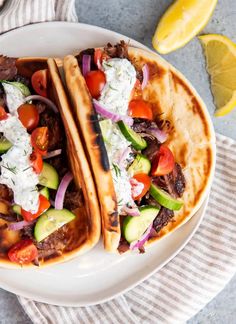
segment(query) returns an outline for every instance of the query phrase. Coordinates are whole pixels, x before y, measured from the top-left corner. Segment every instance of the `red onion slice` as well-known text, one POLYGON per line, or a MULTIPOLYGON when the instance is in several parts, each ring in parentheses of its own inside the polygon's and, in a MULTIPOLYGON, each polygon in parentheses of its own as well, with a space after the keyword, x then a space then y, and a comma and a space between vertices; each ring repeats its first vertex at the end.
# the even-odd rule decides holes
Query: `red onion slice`
POLYGON ((56 113, 58 113, 58 109, 54 103, 49 99, 39 95, 29 95, 31 96, 27 96, 24 100, 26 102, 33 100, 38 100, 43 102, 49 106, 47 107, 49 107, 56 113))
POLYGON ((164 143, 167 139, 168 135, 163 131, 158 128, 152 127, 149 128, 148 127, 146 131, 152 135, 156 137, 156 138, 160 143, 164 143))
POLYGON ((128 157, 129 155, 132 151, 130 147, 129 146, 127 147, 123 150, 121 150, 121 153, 119 157, 118 158, 117 165, 118 163, 119 167, 123 168, 124 166, 124 162, 128 157))
POLYGON ((135 241, 130 244, 130 249, 132 250, 137 249, 143 247, 143 246, 150 236, 150 235, 152 228, 152 224, 153 226, 152 222, 147 229, 138 241, 135 241))
POLYGON ((61 181, 58 189, 56 194, 55 201, 55 209, 61 210, 62 208, 63 210, 64 199, 66 191, 69 185, 73 178, 73 176, 71 172, 67 172, 64 176, 61 181))
POLYGON ((139 207, 133 206, 134 207, 129 207, 125 205, 122 207, 122 211, 126 213, 127 215, 134 216, 140 216, 140 212, 138 208, 139 207))
POLYGON ((23 221, 17 222, 12 223, 8 225, 8 229, 13 231, 17 231, 22 229, 27 226, 33 225, 36 221, 37 220, 30 221, 32 222, 28 222, 24 220, 23 221))
POLYGON ((113 113, 108 110, 95 99, 93 99, 93 101, 94 107, 97 113, 99 114, 103 117, 110 119, 114 122, 117 122, 121 120, 129 126, 132 126, 133 124, 133 120, 131 117, 127 116, 122 116, 118 114, 114 113, 113 113))
POLYGON ((84 54, 82 58, 82 70, 83 76, 86 76, 87 73, 90 72, 91 68, 91 55, 88 55, 84 54))
POLYGON ((62 153, 62 149, 58 149, 53 151, 48 152, 46 156, 43 156, 43 158, 44 160, 50 158, 55 157, 61 154, 62 153))
POLYGON ((149 68, 147 64, 145 64, 142 69, 143 75, 143 79, 141 87, 142 89, 143 90, 146 86, 149 80, 149 68))

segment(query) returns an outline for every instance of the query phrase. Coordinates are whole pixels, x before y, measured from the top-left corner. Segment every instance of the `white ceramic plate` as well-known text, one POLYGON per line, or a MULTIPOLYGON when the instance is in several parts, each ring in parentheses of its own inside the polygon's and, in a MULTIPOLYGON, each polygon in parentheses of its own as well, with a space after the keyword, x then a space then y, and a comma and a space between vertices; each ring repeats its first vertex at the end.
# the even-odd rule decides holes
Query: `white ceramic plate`
MULTIPOLYGON (((192 236, 198 227, 204 214, 207 203, 206 200, 201 208, 190 221, 170 235, 164 238, 148 250, 145 254, 111 255, 104 252, 101 243, 86 255, 63 264, 43 269, 23 270, 12 270, 0 269, 0 286, 9 291, 34 300, 52 304, 68 306, 82 306, 96 304, 106 301, 130 289, 164 266, 170 260, 182 249, 192 236)), ((32 25, 12 31, 0 37, 0 53, 10 56, 60 56, 77 52, 79 48, 85 48, 99 46, 122 39, 129 40, 125 36, 100 28, 88 25, 57 22, 55 23, 45 23, 32 25)), ((143 47, 143 45, 131 40, 132 45, 143 47)))

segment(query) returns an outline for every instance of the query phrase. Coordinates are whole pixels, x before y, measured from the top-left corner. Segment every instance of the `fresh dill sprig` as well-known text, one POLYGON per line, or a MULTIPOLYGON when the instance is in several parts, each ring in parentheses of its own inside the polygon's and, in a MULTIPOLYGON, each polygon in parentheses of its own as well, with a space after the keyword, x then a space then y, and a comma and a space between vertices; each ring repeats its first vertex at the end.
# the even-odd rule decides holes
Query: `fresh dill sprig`
POLYGON ((115 172, 116 176, 117 177, 121 175, 121 171, 119 167, 115 164, 113 162, 112 166, 113 164, 113 168, 115 172))
POLYGON ((31 168, 31 166, 28 167, 24 169, 23 168, 23 172, 24 172, 31 168))
POLYGON ((112 65, 105 61, 103 61, 103 64, 109 67, 112 67, 112 65))
POLYGON ((109 84, 109 88, 115 91, 119 91, 117 89, 113 87, 109 84))
POLYGON ((12 167, 11 168, 8 164, 7 166, 1 165, 1 167, 2 167, 15 174, 16 174, 16 166, 12 167))
POLYGON ((119 207, 123 206, 123 199, 120 199, 117 203, 117 204, 119 207))

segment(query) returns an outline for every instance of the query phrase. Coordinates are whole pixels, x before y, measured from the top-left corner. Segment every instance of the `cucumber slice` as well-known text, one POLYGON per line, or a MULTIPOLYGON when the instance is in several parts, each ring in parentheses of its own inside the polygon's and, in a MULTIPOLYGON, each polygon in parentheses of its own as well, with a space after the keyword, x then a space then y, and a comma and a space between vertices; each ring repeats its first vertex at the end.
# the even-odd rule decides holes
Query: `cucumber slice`
POLYGON ((16 214, 21 215, 21 206, 16 204, 15 203, 12 207, 12 209, 16 214))
POLYGON ((75 219, 76 216, 73 213, 66 209, 58 210, 54 209, 50 209, 40 216, 36 224, 34 229, 34 233, 35 239, 39 242, 43 240, 51 234, 60 228, 64 225, 75 219))
POLYGON ((154 220, 158 214, 160 210, 161 209, 155 206, 142 206, 144 207, 140 207, 140 216, 135 217, 131 216, 127 216, 124 221, 123 224, 123 234, 126 240, 130 243, 134 241, 139 240, 145 231, 154 220))
POLYGON ((29 88, 24 84, 20 82, 10 81, 5 81, 4 79, 3 83, 9 84, 14 86, 19 90, 20 90, 23 95, 24 96, 26 97, 30 95, 31 94, 29 88))
POLYGON ((9 150, 12 146, 12 143, 9 141, 3 136, 1 137, 0 138, 0 153, 4 153, 9 150))
POLYGON ((146 148, 147 146, 147 142, 138 134, 134 131, 122 121, 120 121, 117 123, 120 129, 120 130, 124 136, 132 145, 136 150, 142 150, 146 148))
POLYGON ((47 187, 42 188, 39 192, 39 193, 49 200, 50 197, 49 190, 47 187))
POLYGON ((109 119, 103 119, 105 120, 101 120, 99 123, 101 130, 103 138, 105 142, 109 142, 109 137, 111 133, 112 125, 112 121, 109 119))
POLYGON ((180 210, 183 205, 183 201, 179 200, 174 198, 165 191, 153 184, 151 184, 150 191, 151 196, 161 205, 171 210, 180 210))
POLYGON ((136 174, 141 173, 149 174, 149 173, 151 169, 151 162, 144 156, 138 153, 135 159, 128 169, 128 173, 132 176, 136 174))
POLYGON ((59 177, 57 172, 55 168, 49 164, 45 162, 43 164, 43 169, 40 175, 39 176, 39 184, 51 189, 57 189, 59 185, 59 177))

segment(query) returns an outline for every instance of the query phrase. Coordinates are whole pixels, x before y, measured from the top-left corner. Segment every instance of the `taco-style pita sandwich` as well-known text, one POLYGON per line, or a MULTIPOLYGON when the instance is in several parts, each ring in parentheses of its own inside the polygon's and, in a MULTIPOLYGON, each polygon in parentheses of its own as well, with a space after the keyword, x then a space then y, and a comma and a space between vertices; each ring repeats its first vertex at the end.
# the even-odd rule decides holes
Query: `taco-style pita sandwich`
POLYGON ((83 253, 90 249, 98 242, 100 235, 100 214, 95 186, 90 169, 76 125, 74 121, 56 63, 53 59, 37 58, 21 58, 17 59, 0 56, 0 152, 1 156, 0 169, 0 266, 12 268, 18 267, 41 266, 50 265, 64 261, 83 253))
POLYGON ((123 252, 136 249, 144 252, 144 246, 163 237, 190 219, 203 203, 210 185, 214 169, 215 154, 214 143, 214 131, 206 108, 200 97, 186 79, 173 67, 154 53, 129 46, 122 42, 114 46, 109 44, 104 48, 97 48, 85 50, 75 57, 67 56, 64 60, 64 66, 66 81, 80 133, 86 144, 87 153, 97 187, 101 209, 104 244, 106 250, 123 252))

